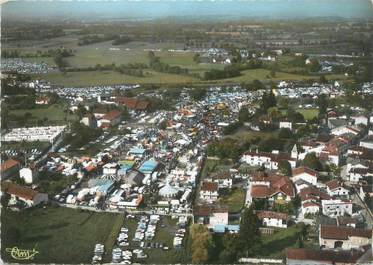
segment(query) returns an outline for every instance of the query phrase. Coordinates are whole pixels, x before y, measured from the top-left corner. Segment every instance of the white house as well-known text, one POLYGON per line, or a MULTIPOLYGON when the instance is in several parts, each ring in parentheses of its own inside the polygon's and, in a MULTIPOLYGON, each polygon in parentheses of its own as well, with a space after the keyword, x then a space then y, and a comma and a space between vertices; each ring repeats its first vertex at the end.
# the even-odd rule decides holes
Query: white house
POLYGON ((327 191, 327 193, 331 196, 348 196, 349 192, 349 190, 343 187, 342 183, 339 180, 335 179, 326 183, 327 191))
POLYGON ((214 209, 211 214, 209 218, 209 228, 213 228, 217 225, 228 225, 228 209, 214 209))
POLYGON ((108 163, 103 166, 103 174, 106 175, 116 175, 118 170, 118 166, 117 163, 108 163))
POLYGON ((352 116, 351 119, 355 121, 354 122, 355 125, 362 124, 367 126, 368 124, 368 118, 364 116, 360 115, 361 116, 352 116))
POLYGON ((321 206, 319 203, 311 201, 309 201, 302 203, 301 210, 301 211, 303 215, 310 214, 318 214, 320 212, 321 206))
POLYGON ((287 128, 291 130, 292 130, 292 122, 288 121, 281 121, 279 122, 279 126, 280 130, 282 128, 287 128))
POLYGON ((362 147, 368 148, 369 149, 373 149, 373 135, 369 135, 367 136, 362 139, 361 140, 359 145, 362 147))
POLYGON ((13 183, 7 182, 2 185, 2 191, 10 195, 11 197, 8 204, 10 206, 16 206, 20 204, 20 203, 23 204, 22 207, 28 208, 39 204, 48 202, 48 194, 42 193, 40 193, 32 189, 17 185, 13 183))
POLYGON ((37 177, 37 171, 36 169, 32 169, 28 167, 20 169, 19 174, 20 178, 24 180, 26 184, 32 184, 35 180, 37 177))
POLYGON ((202 185, 200 192, 200 197, 201 199, 211 203, 215 202, 218 198, 218 184, 214 182, 203 182, 202 185))
POLYGON ((288 215, 284 213, 269 211, 258 211, 257 213, 258 219, 262 221, 263 226, 273 227, 282 228, 287 228, 287 223, 289 219, 288 215))
POLYGON ((371 244, 372 236, 372 229, 358 229, 350 227, 343 226, 321 225, 319 231, 319 243, 320 247, 329 249, 338 248, 349 250, 354 249, 360 248, 362 246, 371 244))
POLYGON ((301 166, 303 167, 294 168, 292 171, 292 181, 295 182, 300 179, 313 185, 316 185, 317 183, 318 176, 318 172, 307 167, 305 167, 301 166))
POLYGON ((347 214, 352 216, 352 210, 353 204, 352 202, 348 200, 335 199, 332 199, 328 200, 322 200, 322 213, 327 216, 332 217, 336 217, 343 216, 347 214))
POLYGON ((250 165, 251 166, 262 166, 262 164, 265 168, 273 170, 277 170, 280 161, 285 160, 289 162, 292 168, 295 168, 297 159, 297 155, 293 150, 291 154, 281 153, 276 150, 273 150, 272 153, 262 152, 247 152, 241 157, 241 161, 246 163, 250 165))

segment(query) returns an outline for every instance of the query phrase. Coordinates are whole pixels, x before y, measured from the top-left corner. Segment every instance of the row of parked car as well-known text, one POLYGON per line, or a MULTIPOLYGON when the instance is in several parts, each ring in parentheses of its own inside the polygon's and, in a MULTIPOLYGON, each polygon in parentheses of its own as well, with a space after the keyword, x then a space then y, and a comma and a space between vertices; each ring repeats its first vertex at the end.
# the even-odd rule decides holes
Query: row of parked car
POLYGON ((102 244, 97 244, 96 243, 95 248, 93 252, 94 255, 92 259, 92 264, 97 264, 101 262, 102 260, 102 255, 103 255, 105 250, 104 249, 104 245, 102 244))

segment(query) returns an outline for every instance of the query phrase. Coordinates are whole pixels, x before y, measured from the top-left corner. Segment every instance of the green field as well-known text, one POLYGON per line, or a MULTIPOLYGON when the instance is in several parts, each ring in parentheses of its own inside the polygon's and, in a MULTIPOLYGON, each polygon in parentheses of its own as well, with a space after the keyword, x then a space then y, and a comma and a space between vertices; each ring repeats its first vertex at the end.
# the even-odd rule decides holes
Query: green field
MULTIPOLYGON (((293 225, 285 229, 276 230, 274 234, 269 236, 262 235, 262 246, 258 252, 258 256, 262 257, 271 258, 285 258, 285 252, 286 248, 295 248, 299 247, 297 243, 301 233, 302 229, 301 225, 293 225)), ((311 241, 305 241, 304 243, 305 247, 309 247, 312 248, 319 245, 311 241)))
POLYGON ((60 125, 67 124, 68 121, 73 121, 77 118, 75 115, 69 114, 69 111, 67 111, 67 107, 63 104, 53 104, 55 105, 37 107, 33 109, 20 109, 8 111, 10 115, 21 116, 25 115, 27 112, 31 114, 31 118, 26 121, 26 126, 36 126, 39 120, 43 120, 44 118, 48 118, 48 123, 52 125, 60 125))
MULTIPOLYGON (((36 77, 40 77, 54 84, 73 87, 82 86, 104 85, 123 84, 192 84, 190 83, 197 84, 235 84, 244 82, 249 83, 256 79, 264 81, 295 80, 316 79, 319 77, 306 76, 279 72, 275 78, 269 78, 269 70, 263 69, 254 69, 243 71, 243 75, 238 77, 227 79, 204 81, 198 78, 191 76, 162 73, 149 70, 144 71, 144 77, 129 76, 112 71, 95 71, 73 72, 64 73, 58 72, 52 72, 47 74, 35 75, 36 77)), ((202 65, 205 69, 199 68, 201 69, 196 68, 190 72, 192 73, 197 73, 201 76, 203 73, 210 66, 202 65)), ((216 65, 216 67, 220 67, 222 65, 216 65)))
POLYGON ((220 204, 224 206, 228 207, 230 213, 236 213, 240 211, 244 205, 245 201, 245 190, 244 190, 241 188, 238 188, 230 190, 228 194, 223 196, 219 199, 220 204))
POLYGON ((86 263, 90 263, 95 244, 100 243, 105 244, 106 250, 110 252, 124 219, 122 215, 107 213, 95 213, 59 207, 54 207, 48 206, 46 209, 38 208, 30 209, 19 212, 13 212, 2 209, 1 222, 2 220, 1 233, 2 247, 1 252, 3 261, 10 262, 16 262, 5 249, 15 247, 21 249, 34 249, 39 252, 32 261, 28 261, 28 263, 65 263, 69 264, 86 263))
POLYGON ((250 130, 243 128, 239 130, 234 134, 233 135, 229 135, 229 138, 233 138, 237 140, 239 140, 243 142, 250 141, 256 138, 268 139, 269 138, 278 136, 278 133, 276 132, 255 131, 250 130))
POLYGON ((310 120, 318 116, 319 112, 319 110, 315 108, 313 109, 296 109, 296 111, 302 114, 306 120, 310 120))
POLYGON ((86 71, 84 72, 69 72, 65 74, 58 72, 49 73, 45 75, 42 75, 42 77, 54 84, 59 84, 59 85, 76 87, 81 86, 105 85, 124 84, 122 83, 131 84, 169 84, 190 83, 196 81, 197 79, 193 77, 172 74, 153 72, 155 71, 145 71, 144 77, 138 77, 121 74, 117 72, 111 71, 86 71))

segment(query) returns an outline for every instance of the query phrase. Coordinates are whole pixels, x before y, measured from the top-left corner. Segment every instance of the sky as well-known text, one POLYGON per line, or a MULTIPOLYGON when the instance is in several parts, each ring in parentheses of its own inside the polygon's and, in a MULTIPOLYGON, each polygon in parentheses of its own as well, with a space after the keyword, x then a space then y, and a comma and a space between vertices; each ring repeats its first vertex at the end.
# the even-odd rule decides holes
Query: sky
POLYGON ((373 19, 373 5, 371 0, 224 0, 226 1, 218 0, 214 1, 208 0, 199 1, 195 0, 132 0, 105 1, 85 0, 81 1, 11 1, 2 5, 2 14, 5 18, 9 17, 16 18, 36 18, 36 19, 49 17, 58 18, 69 18, 87 20, 119 19, 142 20, 169 18, 178 18, 182 19, 193 18, 227 20, 247 18, 274 19, 312 18, 323 17, 332 17, 362 19, 373 19))

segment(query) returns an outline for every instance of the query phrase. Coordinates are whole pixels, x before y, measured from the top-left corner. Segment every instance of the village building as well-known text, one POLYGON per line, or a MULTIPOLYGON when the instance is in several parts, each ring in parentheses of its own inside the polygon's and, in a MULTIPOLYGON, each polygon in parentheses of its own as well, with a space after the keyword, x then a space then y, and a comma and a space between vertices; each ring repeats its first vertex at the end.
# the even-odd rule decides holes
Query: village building
POLYGON ((263 226, 267 227, 286 228, 287 228, 289 219, 289 217, 287 214, 278 212, 270 211, 257 211, 256 213, 258 218, 262 223, 263 226))
POLYGON ((23 208, 27 208, 38 205, 42 203, 47 203, 48 201, 48 195, 44 193, 40 193, 32 189, 14 184, 9 182, 4 182, 6 183, 3 183, 1 188, 3 193, 4 192, 11 196, 8 206, 12 207, 13 206, 23 208))
POLYGON ((340 248, 346 250, 357 249, 363 246, 371 244, 372 236, 372 229, 359 229, 350 227, 338 226, 324 225, 320 225, 319 232, 319 243, 320 247, 328 249, 340 248))
POLYGON ((4 180, 10 178, 11 176, 15 176, 18 175, 20 166, 20 164, 17 160, 11 159, 9 159, 2 163, 1 162, 1 167, 0 171, 1 175, 1 179, 4 180))
POLYGON ((368 251, 366 249, 353 251, 345 250, 336 251, 334 250, 324 250, 300 248, 290 248, 286 250, 286 265, 348 265, 363 264, 365 263, 363 258, 368 251), (361 263, 359 262, 361 259, 361 263))
POLYGON ((322 213, 327 216, 332 217, 336 217, 348 215, 352 215, 353 204, 352 202, 348 200, 335 199, 332 199, 328 200, 322 200, 322 213))
POLYGON ((202 184, 200 192, 200 199, 201 199, 207 202, 211 203, 215 202, 218 198, 218 184, 214 182, 206 182, 206 181, 202 183, 202 184))
POLYGON ((336 179, 335 179, 326 183, 326 185, 327 191, 330 196, 348 196, 349 194, 349 190, 345 188, 340 180, 336 179))
POLYGON ((268 176, 265 174, 259 174, 252 177, 249 185, 250 195, 249 202, 255 199, 267 199, 273 203, 280 203, 289 202, 295 195, 293 184, 289 178, 285 176, 279 175, 272 175, 268 176))

